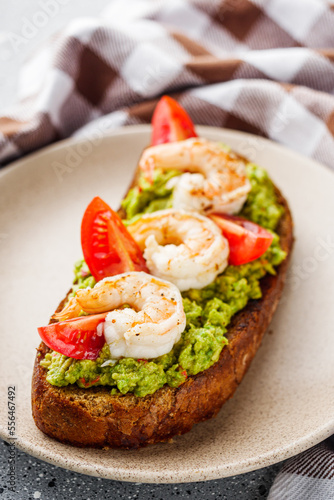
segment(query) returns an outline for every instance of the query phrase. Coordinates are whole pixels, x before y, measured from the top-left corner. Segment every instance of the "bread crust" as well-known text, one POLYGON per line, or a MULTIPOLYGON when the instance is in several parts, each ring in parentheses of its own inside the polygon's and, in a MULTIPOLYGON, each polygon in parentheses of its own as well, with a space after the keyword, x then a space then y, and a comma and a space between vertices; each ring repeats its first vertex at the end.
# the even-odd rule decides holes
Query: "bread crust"
POLYGON ((280 221, 277 229, 282 247, 287 253, 287 257, 277 269, 277 275, 267 275, 261 280, 262 298, 258 300, 250 300, 246 307, 234 316, 228 330, 227 335, 229 342, 222 350, 219 360, 208 369, 194 376, 189 376, 185 383, 176 389, 166 385, 151 395, 140 398, 131 393, 124 395, 111 395, 109 387, 94 387, 87 389, 81 389, 75 384, 60 388, 49 384, 46 380, 47 370, 40 366, 40 362, 48 351, 48 347, 42 342, 37 352, 32 379, 32 409, 35 422, 38 428, 46 434, 63 443, 83 447, 132 449, 168 440, 175 436, 188 432, 195 424, 216 416, 222 406, 234 393, 246 373, 268 327, 279 301, 286 277, 293 241, 293 222, 287 202, 277 188, 278 201, 285 207, 285 212, 280 221))

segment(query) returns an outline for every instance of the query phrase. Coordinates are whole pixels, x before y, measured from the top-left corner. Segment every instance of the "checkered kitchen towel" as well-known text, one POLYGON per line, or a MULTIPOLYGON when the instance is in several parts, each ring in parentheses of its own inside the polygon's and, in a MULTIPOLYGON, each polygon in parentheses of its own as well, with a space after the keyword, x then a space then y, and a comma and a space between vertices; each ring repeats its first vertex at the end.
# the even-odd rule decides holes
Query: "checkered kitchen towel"
POLYGON ((334 500, 334 436, 315 447, 287 461, 276 478, 269 495, 268 500, 334 500))
MULTIPOLYGON (((16 106, 2 112, 0 119, 0 160, 3 164, 16 157, 73 134, 87 136, 124 125, 149 122, 158 97, 164 93, 173 94, 189 112, 195 123, 228 127, 266 136, 334 168, 334 4, 321 0, 114 0, 99 18, 77 19, 41 49, 23 68, 19 84, 20 100, 16 106)), ((334 486, 330 486, 333 475, 333 446, 327 442, 286 463, 272 490, 270 499, 333 499, 334 486)), ((14 52, 19 51, 22 40, 18 36, 9 38, 14 52)), ((242 152, 251 159, 252 148, 242 152)))
MULTIPOLYGON (((334 5, 320 0, 167 0, 115 0, 99 19, 88 18, 75 20, 49 44, 45 45, 23 69, 19 84, 20 103, 2 113, 0 120, 0 161, 4 162, 70 135, 94 120, 81 134, 136 123, 149 122, 158 95, 165 93, 175 95, 187 109, 196 123, 229 127, 266 136, 334 167, 334 5)), ((11 50, 18 52, 23 42, 18 35, 10 38, 11 50)))

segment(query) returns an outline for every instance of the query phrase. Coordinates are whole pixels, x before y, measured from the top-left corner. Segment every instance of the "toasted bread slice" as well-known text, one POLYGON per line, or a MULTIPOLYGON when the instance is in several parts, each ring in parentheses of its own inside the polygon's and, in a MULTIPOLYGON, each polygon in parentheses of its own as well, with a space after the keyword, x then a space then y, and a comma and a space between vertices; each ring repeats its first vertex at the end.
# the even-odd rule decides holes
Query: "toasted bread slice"
MULTIPOLYGON (((277 269, 277 275, 267 275, 261 280, 262 298, 258 300, 250 300, 246 307, 234 316, 227 333, 228 345, 223 348, 219 360, 208 369, 194 376, 190 376, 179 388, 172 388, 166 385, 151 395, 144 397, 137 397, 131 393, 112 395, 109 387, 93 387, 85 390, 75 385, 60 387, 53 386, 46 381, 47 370, 40 366, 40 362, 48 351, 48 347, 42 342, 39 347, 35 362, 32 383, 32 407, 34 420, 40 430, 61 442, 82 447, 136 448, 150 444, 166 441, 174 436, 188 432, 195 424, 215 416, 226 401, 231 398, 246 373, 277 307, 285 281, 293 242, 293 224, 288 204, 277 189, 278 202, 286 208, 277 229, 282 247, 287 253, 287 257, 277 269)), ((64 301, 59 306, 60 310, 64 301)))

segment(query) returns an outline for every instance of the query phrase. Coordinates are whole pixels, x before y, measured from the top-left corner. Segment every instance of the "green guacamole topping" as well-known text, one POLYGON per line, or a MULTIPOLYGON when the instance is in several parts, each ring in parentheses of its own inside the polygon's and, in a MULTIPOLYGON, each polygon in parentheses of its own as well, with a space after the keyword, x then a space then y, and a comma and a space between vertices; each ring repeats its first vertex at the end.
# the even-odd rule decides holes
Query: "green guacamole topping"
POLYGON ((144 213, 151 213, 155 211, 173 207, 172 206, 172 188, 168 189, 166 186, 170 179, 181 174, 181 172, 176 170, 171 170, 164 173, 160 168, 153 171, 153 177, 152 182, 149 182, 144 175, 140 175, 136 186, 130 190, 126 197, 122 202, 122 207, 125 211, 128 219, 132 222, 134 217, 142 215, 144 213))
POLYGON ((284 211, 283 207, 277 203, 274 186, 266 171, 252 163, 251 163, 247 165, 247 174, 251 183, 251 190, 248 196, 245 204, 240 214, 244 217, 254 222, 267 229, 274 231, 284 211))
MULTIPOLYGON (((137 360, 130 358, 110 361, 108 345, 104 346, 97 360, 74 360, 51 350, 40 363, 48 370, 47 381, 57 387, 75 383, 80 387, 88 388, 97 385, 106 385, 111 387, 112 393, 126 393, 131 392, 140 397, 151 394, 166 384, 172 387, 177 387, 183 383, 189 375, 194 375, 212 366, 218 359, 223 348, 228 342, 225 335, 232 316, 245 307, 249 299, 257 299, 261 297, 260 279, 267 273, 275 274, 275 267, 283 261, 286 255, 279 245, 279 236, 274 233, 273 243, 265 254, 255 261, 239 266, 230 266, 209 285, 199 290, 192 289, 182 293, 184 310, 186 315, 186 327, 179 341, 169 353, 151 360, 137 360)), ((259 224, 273 232, 283 212, 283 208, 277 202, 273 185, 267 173, 262 169, 253 164, 249 164, 246 169, 252 185, 251 191, 241 213, 245 217, 259 224)), ((149 183, 142 175, 137 186, 130 191, 122 204, 128 220, 141 216, 141 214, 172 206, 172 189, 165 188, 168 180, 179 173, 175 171, 165 173, 155 170, 153 182, 149 183)), ((85 262, 81 260, 75 264, 75 275, 72 294, 79 288, 92 287, 95 283, 85 262)))

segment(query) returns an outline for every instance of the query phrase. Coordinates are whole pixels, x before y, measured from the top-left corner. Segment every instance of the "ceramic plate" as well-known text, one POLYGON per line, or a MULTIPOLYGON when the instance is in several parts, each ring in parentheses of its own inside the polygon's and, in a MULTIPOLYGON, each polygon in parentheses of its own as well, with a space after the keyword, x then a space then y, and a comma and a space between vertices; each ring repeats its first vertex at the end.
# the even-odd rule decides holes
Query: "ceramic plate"
POLYGON ((223 407, 217 418, 195 426, 190 433, 174 439, 173 443, 150 446, 138 451, 101 450, 81 449, 63 445, 47 437, 36 428, 31 415, 30 384, 36 347, 40 344, 36 327, 47 323, 50 315, 71 285, 73 263, 81 256, 80 239, 80 224, 84 210, 93 197, 99 195, 116 209, 132 177, 141 149, 149 143, 149 126, 135 126, 89 140, 70 139, 29 156, 3 170, 0 175, 0 223, 1 299, 0 306, 1 328, 1 355, 0 372, 1 394, 0 416, 1 436, 7 439, 7 387, 16 387, 16 434, 18 447, 30 454, 59 466, 87 474, 118 480, 146 482, 186 482, 212 479, 242 473, 269 465, 298 453, 321 441, 334 431, 334 362, 333 308, 334 286, 334 175, 324 167, 267 140, 239 132, 207 127, 197 127, 201 136, 228 143, 239 152, 265 167, 290 203, 295 223, 296 242, 287 285, 277 312, 263 343, 235 396, 223 407))

